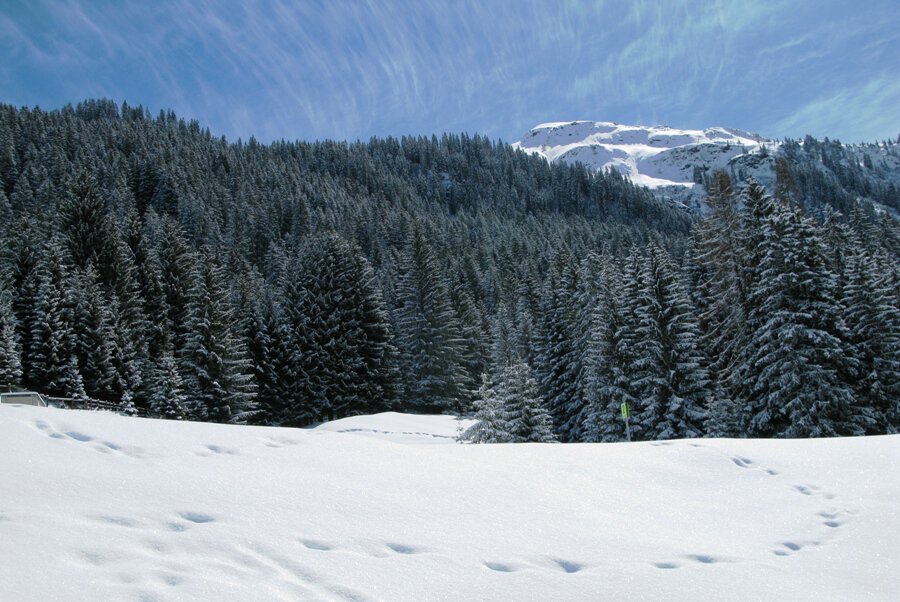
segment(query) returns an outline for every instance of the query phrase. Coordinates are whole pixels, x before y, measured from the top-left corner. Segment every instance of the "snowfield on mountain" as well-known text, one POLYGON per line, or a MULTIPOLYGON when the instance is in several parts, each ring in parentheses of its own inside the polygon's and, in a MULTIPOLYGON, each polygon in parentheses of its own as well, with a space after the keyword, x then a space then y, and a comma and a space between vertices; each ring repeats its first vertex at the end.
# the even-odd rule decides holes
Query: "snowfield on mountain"
POLYGON ((900 554, 900 436, 815 440, 689 440, 612 444, 455 445, 454 434, 471 424, 445 416, 378 415, 350 418, 307 430, 191 423, 120 417, 115 414, 3 405, 0 410, 0 599, 9 602, 40 600, 535 600, 688 599, 900 600, 896 567, 900 554))
POLYGON ((760 151, 763 146, 776 147, 777 143, 766 140, 757 135, 733 129, 717 127, 703 130, 685 130, 661 126, 637 126, 603 122, 575 121, 546 123, 536 126, 515 146, 529 152, 542 155, 551 161, 580 162, 596 170, 612 168, 629 177, 634 183, 652 188, 669 186, 694 187, 694 165, 709 169, 724 169, 736 157, 760 151))

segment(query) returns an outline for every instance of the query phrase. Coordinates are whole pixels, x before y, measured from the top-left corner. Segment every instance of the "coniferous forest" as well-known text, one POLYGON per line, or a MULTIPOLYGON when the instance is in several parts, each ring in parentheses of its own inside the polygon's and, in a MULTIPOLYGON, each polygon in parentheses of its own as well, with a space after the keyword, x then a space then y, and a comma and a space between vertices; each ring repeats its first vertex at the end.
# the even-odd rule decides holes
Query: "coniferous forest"
MULTIPOLYGON (((727 171, 706 175, 709 212, 700 218, 662 202, 617 174, 548 162, 479 136, 450 135, 355 142, 229 142, 166 111, 154 117, 141 107, 91 101, 54 112, 0 105, 0 387, 27 387, 54 396, 102 399, 161 418, 297 426, 350 415, 385 411, 471 413, 481 421, 467 436, 474 441, 618 441, 626 438, 619 405, 630 403, 632 438, 641 440, 707 436, 810 437, 894 433, 900 431, 900 225, 889 213, 900 205, 896 188, 865 177, 838 143, 785 141, 772 191, 727 171)), ((900 145, 885 142, 885 152, 900 153, 900 145)))

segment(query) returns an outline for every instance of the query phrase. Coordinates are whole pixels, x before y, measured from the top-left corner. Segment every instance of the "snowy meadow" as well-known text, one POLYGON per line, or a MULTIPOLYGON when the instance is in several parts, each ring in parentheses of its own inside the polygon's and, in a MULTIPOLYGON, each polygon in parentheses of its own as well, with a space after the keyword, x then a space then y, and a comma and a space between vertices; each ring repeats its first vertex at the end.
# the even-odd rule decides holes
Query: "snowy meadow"
POLYGON ((455 435, 470 424, 447 417, 389 413, 345 419, 310 429, 237 426, 127 418, 107 413, 3 405, 0 409, 0 466, 0 600, 534 600, 685 599, 896 600, 900 594, 895 564, 900 556, 898 511, 900 436, 806 440, 745 440, 711 439, 604 444, 459 445, 455 435))

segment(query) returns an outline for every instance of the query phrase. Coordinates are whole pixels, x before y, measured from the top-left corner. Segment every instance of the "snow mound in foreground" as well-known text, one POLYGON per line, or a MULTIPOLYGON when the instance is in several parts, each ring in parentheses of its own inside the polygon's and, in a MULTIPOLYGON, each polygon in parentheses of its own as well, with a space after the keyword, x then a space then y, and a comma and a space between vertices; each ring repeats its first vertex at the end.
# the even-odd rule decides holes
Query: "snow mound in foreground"
POLYGON ((417 415, 386 412, 373 415, 356 416, 328 422, 318 426, 315 430, 355 434, 402 443, 428 444, 437 443, 441 444, 456 443, 457 436, 473 425, 475 421, 466 419, 460 420, 453 416, 441 415, 417 415))
POLYGON ((0 600, 432 600, 773 599, 809 600, 900 599, 895 569, 899 556, 900 436, 804 441, 705 440, 603 445, 415 445, 413 441, 443 440, 457 429, 452 418, 386 414, 348 419, 307 430, 168 422, 48 408, 0 406, 0 600))

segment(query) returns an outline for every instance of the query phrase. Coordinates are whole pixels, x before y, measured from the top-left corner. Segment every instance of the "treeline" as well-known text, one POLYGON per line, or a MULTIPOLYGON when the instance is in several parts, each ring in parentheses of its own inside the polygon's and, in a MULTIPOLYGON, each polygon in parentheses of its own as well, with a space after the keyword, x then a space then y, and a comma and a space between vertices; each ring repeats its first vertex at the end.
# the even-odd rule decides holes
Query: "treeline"
POLYGON ((633 405, 635 436, 645 439, 704 435, 805 436, 894 432, 898 424, 900 321, 898 317, 898 228, 894 219, 854 213, 813 222, 785 193, 776 201, 755 184, 733 194, 727 179, 715 178, 711 216, 699 224, 618 176, 548 163, 480 137, 453 136, 375 140, 365 143, 228 143, 166 112, 153 119, 144 109, 96 100, 54 112, 0 106, 0 384, 22 385, 60 396, 88 396, 144 408, 162 418, 300 425, 340 416, 381 411, 466 412, 477 407, 516 408, 508 440, 613 441, 624 437, 617 406, 625 399, 633 405))

